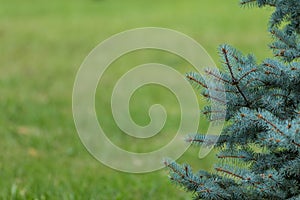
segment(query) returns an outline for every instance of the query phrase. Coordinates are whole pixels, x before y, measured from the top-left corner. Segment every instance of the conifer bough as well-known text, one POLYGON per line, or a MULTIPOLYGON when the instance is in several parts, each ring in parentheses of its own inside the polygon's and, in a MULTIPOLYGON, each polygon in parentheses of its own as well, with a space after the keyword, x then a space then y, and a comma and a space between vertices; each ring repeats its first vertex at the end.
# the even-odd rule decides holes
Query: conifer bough
MULTIPOLYGON (((227 110, 226 117, 227 125, 224 129, 216 145, 219 150, 217 157, 220 161, 212 173, 201 170, 195 173, 188 164, 181 165, 171 160, 166 160, 165 164, 170 172, 170 179, 175 183, 193 193, 195 199, 225 200, 262 199, 275 200, 279 199, 300 200, 300 61, 300 0, 241 0, 241 5, 255 5, 259 7, 270 6, 275 8, 269 22, 269 31, 275 40, 270 46, 274 53, 274 58, 268 58, 258 65, 253 55, 244 55, 229 45, 221 45, 219 50, 224 69, 219 75, 207 69, 207 76, 224 84, 226 95, 226 104, 227 110)), ((190 73, 186 76, 193 84, 200 87, 204 96, 209 99, 214 97, 209 95, 205 83, 198 73, 190 73)), ((206 136, 199 134, 188 136, 187 141, 195 145, 202 145, 206 136)), ((209 118, 211 114, 219 112, 207 106, 203 111, 209 118)))

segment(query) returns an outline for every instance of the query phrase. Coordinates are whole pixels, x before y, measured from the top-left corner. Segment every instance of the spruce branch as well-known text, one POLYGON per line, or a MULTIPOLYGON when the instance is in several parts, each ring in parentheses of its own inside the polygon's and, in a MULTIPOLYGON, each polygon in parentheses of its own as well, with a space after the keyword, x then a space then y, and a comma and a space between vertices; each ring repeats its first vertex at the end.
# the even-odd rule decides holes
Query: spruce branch
MULTIPOLYGON (((197 73, 188 74, 187 78, 197 87, 202 89, 202 95, 207 98, 227 105, 226 125, 215 146, 220 150, 216 157, 220 160, 220 165, 216 166, 213 174, 202 170, 197 173, 193 173, 189 165, 180 165, 173 161, 164 164, 169 167, 171 180, 194 194, 194 199, 224 199, 228 200, 261 199, 299 199, 300 193, 300 82, 300 42, 300 0, 241 0, 241 5, 272 6, 276 7, 269 21, 270 32, 274 39, 270 47, 274 52, 274 58, 264 60, 261 64, 257 64, 254 57, 250 54, 245 56, 240 52, 228 45, 222 45, 219 51, 225 70, 220 73, 212 70, 205 70, 209 78, 207 83, 197 73), (226 102, 214 95, 218 92, 226 92, 226 102), (225 87, 221 90, 210 82, 223 83, 225 87)), ((187 136, 186 141, 194 145, 211 145, 216 141, 216 137, 197 134, 187 136)), ((203 113, 208 116, 220 113, 218 109, 212 110, 211 106, 205 106, 203 113)))
POLYGON ((245 101, 247 106, 250 106, 250 103, 241 89, 239 85, 239 82, 234 75, 232 67, 229 60, 228 53, 229 52, 226 47, 226 46, 222 47, 221 46, 221 50, 225 60, 225 63, 229 71, 231 76, 231 80, 230 84, 236 87, 238 91, 241 95, 245 101))

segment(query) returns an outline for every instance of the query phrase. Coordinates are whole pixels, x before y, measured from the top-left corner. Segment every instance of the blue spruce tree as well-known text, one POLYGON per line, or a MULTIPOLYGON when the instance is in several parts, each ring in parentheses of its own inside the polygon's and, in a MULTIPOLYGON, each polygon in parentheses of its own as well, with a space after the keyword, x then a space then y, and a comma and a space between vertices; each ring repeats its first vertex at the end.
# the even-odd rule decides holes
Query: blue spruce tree
MULTIPOLYGON (((196 173, 193 172, 190 166, 186 164, 182 165, 168 159, 164 162, 170 172, 170 179, 177 184, 194 194, 195 199, 227 200, 254 199, 252 200, 262 199, 275 200, 279 199, 300 200, 300 64, 299 60, 300 56, 300 0, 241 0, 241 5, 256 5, 260 7, 271 6, 275 8, 269 23, 269 30, 275 41, 270 46, 274 53, 274 58, 268 58, 258 65, 252 55, 244 55, 229 45, 222 45, 219 50, 224 70, 219 74, 207 70, 207 74, 217 81, 221 81, 225 86, 227 111, 226 116, 227 125, 223 131, 216 145, 219 150, 217 156, 220 160, 219 165, 215 166, 212 173, 201 170, 196 173)), ((200 86, 205 97, 210 98, 205 83, 199 74, 191 73, 186 76, 194 84, 200 86)), ((187 137, 188 141, 195 145, 200 145, 207 141, 204 135, 198 134, 187 137)), ((209 116, 215 111, 206 106, 205 113, 209 116)))

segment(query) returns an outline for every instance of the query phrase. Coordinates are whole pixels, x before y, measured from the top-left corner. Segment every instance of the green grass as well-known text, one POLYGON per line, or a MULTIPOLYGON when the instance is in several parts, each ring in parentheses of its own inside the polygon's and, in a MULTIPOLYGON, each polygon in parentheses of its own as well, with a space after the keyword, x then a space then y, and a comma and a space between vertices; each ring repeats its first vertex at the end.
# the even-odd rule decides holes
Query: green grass
MULTIPOLYGON (((169 181, 165 170, 140 175, 128 174, 115 171, 96 161, 85 149, 80 141, 74 126, 71 109, 73 84, 77 70, 85 57, 99 42, 118 32, 137 27, 156 26, 174 29, 187 34, 203 45, 217 62, 217 46, 222 43, 229 43, 246 53, 254 52, 259 60, 271 54, 266 47, 270 39, 266 31, 267 17, 271 10, 266 9, 240 9, 236 0, 191 0, 186 2, 181 0, 151 1, 130 0, 126 1, 98 0, 54 0, 50 1, 40 0, 0 0, 0 169, 0 199, 134 199, 189 199, 190 195, 172 185, 169 181)), ((118 77, 125 71, 134 65, 152 61, 166 63, 183 73, 193 69, 185 62, 171 55, 166 55, 160 52, 145 51, 123 57, 116 61, 100 82, 97 92, 96 104, 99 121, 113 142, 128 150, 145 151, 153 150, 164 145, 170 137, 159 135, 146 141, 135 141, 121 133, 113 121, 109 107, 109 97, 101 94, 109 93, 118 77)), ((162 88, 148 87, 138 90, 131 101, 132 117, 140 124, 148 124, 147 112, 149 105, 160 101, 173 114, 164 130, 167 134, 174 132, 178 126, 178 105, 174 96, 162 88)), ((190 162, 196 170, 202 168, 209 169, 213 163, 214 153, 202 161, 197 158, 197 149, 190 149, 179 161, 190 162)), ((205 124, 200 129, 205 130, 205 124)))

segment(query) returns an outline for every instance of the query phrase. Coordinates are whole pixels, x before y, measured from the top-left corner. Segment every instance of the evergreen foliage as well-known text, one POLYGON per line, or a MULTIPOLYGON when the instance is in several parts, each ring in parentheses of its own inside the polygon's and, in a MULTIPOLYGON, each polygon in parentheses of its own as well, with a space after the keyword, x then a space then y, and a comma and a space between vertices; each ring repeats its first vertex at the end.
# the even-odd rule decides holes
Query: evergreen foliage
MULTIPOLYGON (((226 116, 227 126, 223 131, 216 145, 219 149, 218 157, 221 162, 214 167, 215 173, 200 170, 195 174, 189 165, 181 165, 171 160, 166 160, 165 165, 169 168, 171 180, 188 191, 193 192, 195 199, 230 199, 234 200, 245 199, 288 199, 293 200, 300 199, 300 61, 300 0, 241 0, 241 5, 256 5, 260 7, 271 6, 275 8, 269 23, 269 30, 274 39, 270 47, 274 52, 274 58, 265 60, 258 65, 253 55, 242 55, 239 51, 228 45, 221 45, 219 50, 224 70, 219 74, 213 71, 207 70, 206 74, 216 81, 222 82, 225 86, 227 111, 226 116)), ((187 78, 194 84, 201 87, 202 93, 207 98, 214 98, 207 90, 206 84, 198 73, 188 73, 187 78)), ((188 136, 187 140, 195 145, 202 145, 206 136, 199 134, 188 136)), ((203 112, 209 117, 219 111, 207 106, 203 112)))

